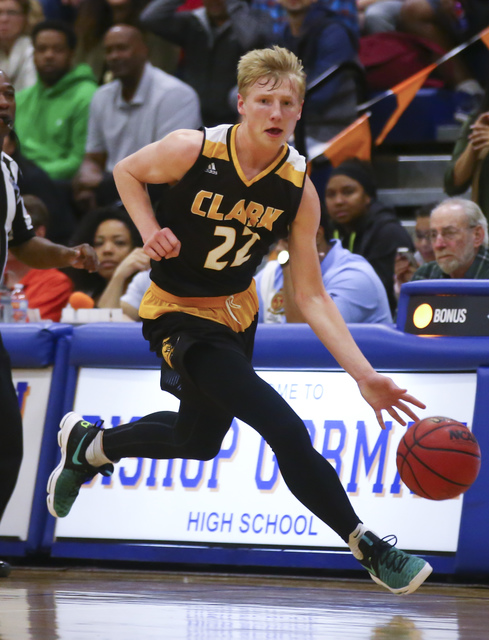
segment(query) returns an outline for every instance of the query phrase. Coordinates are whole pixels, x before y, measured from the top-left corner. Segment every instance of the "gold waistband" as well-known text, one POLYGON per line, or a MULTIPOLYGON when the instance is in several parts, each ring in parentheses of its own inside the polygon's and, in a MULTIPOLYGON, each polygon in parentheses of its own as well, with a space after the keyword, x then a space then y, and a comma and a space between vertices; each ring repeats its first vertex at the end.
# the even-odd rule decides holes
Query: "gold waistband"
POLYGON ((164 291, 152 282, 144 296, 139 309, 140 318, 151 320, 170 312, 181 312, 191 315, 211 320, 218 323, 226 325, 234 331, 241 332, 249 327, 258 311, 258 300, 254 279, 247 290, 228 296, 206 297, 179 297, 164 291))
MULTIPOLYGON (((204 297, 179 297, 163 290, 151 281, 149 289, 153 295, 163 302, 174 304, 183 307, 208 308, 225 308, 227 307, 230 296, 204 297)), ((235 298, 252 290, 255 286, 255 281, 253 280, 251 286, 241 294, 234 294, 235 298)))

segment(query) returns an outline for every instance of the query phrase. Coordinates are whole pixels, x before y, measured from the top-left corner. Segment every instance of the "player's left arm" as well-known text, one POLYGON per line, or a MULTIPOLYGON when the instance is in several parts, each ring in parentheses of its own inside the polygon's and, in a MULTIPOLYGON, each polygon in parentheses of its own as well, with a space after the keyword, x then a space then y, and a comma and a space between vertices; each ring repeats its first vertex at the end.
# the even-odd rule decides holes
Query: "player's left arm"
POLYGON ((405 421, 397 411, 401 411, 416 422, 418 418, 406 402, 421 408, 425 408, 424 404, 396 385, 391 379, 376 372, 360 351, 335 304, 325 290, 322 278, 316 244, 316 235, 319 224, 320 205, 316 190, 311 181, 307 179, 299 211, 291 227, 289 239, 290 267, 296 302, 303 314, 306 321, 343 369, 355 379, 362 395, 374 410, 380 426, 385 428, 381 410, 386 410, 392 418, 404 425, 405 421))

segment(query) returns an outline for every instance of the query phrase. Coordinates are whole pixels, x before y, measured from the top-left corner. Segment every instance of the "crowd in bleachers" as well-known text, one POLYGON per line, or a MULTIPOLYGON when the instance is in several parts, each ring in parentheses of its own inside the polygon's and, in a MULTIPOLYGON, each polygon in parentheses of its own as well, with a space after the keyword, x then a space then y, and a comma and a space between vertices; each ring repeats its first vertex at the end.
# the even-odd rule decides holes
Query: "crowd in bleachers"
MULTIPOLYGON (((236 68, 239 58, 250 49, 278 44, 292 50, 302 61, 310 84, 337 65, 341 70, 307 96, 303 115, 306 147, 310 160, 317 145, 326 143, 356 119, 360 95, 357 69, 368 84, 369 54, 380 47, 386 60, 395 43, 418 53, 422 46, 428 63, 489 26, 489 2, 483 0, 119 0, 0 0, 0 68, 9 76, 16 89, 17 110, 14 129, 6 139, 3 150, 20 166, 19 186, 32 216, 37 220, 39 207, 47 212, 35 229, 53 241, 73 245, 87 242, 95 247, 101 265, 97 274, 82 272, 63 274, 56 311, 41 312, 42 317, 58 320, 71 290, 85 291, 100 308, 124 306, 128 318, 137 319, 137 293, 127 289, 137 273, 143 290, 147 282, 149 265, 138 232, 121 206, 111 171, 119 160, 177 129, 238 122, 236 68), (355 74, 349 69, 344 63, 356 65, 355 74)), ((418 266, 437 258, 430 246, 429 210, 417 215, 414 241, 401 224, 394 210, 379 202, 372 165, 352 159, 331 170, 324 156, 318 155, 310 165, 324 176, 320 195, 325 209, 319 255, 323 260, 338 243, 370 264, 368 275, 377 291, 377 277, 383 285, 391 314, 395 314, 399 287, 413 277, 418 266)), ((472 198, 489 217, 489 193, 485 178, 489 168, 489 90, 486 85, 488 50, 471 47, 437 69, 437 82, 460 95, 457 117, 465 118, 446 173, 445 188, 447 195, 463 194, 471 187, 472 198)), ((28 299, 36 300, 31 283, 33 276, 12 262, 4 284, 23 283, 28 299)), ((165 185, 148 185, 155 209, 164 203, 165 185)), ((270 300, 283 305, 283 283, 271 288, 270 300)), ((378 322, 377 314, 366 314, 360 321, 378 322)), ((399 82, 410 69, 399 65, 399 82)), ((389 75, 385 88, 396 79, 389 75)))

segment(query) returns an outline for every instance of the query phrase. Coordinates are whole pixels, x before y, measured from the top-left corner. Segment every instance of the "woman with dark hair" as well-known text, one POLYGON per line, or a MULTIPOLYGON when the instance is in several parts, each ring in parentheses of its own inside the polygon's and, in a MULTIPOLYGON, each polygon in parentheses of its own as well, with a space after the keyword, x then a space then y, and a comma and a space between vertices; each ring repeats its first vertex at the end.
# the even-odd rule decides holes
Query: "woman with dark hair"
POLYGON ((450 196, 455 196, 465 193, 471 186, 472 190, 472 200, 478 204, 487 218, 489 218, 489 160, 488 156, 489 148, 489 87, 485 94, 479 109, 474 112, 464 124, 461 129, 460 134, 455 144, 451 160, 446 169, 444 182, 445 192, 450 196))
POLYGON ((90 65, 98 81, 102 83, 106 80, 105 75, 106 70, 103 43, 103 38, 108 29, 117 24, 124 24, 133 26, 142 30, 149 49, 149 62, 159 68, 171 73, 175 70, 178 57, 178 49, 155 35, 141 28, 139 16, 149 0, 85 0, 80 4, 74 26, 78 41, 78 45, 75 58, 75 62, 84 62, 90 65))
POLYGON ((112 206, 101 209, 95 210, 84 217, 72 239, 72 244, 76 245, 80 243, 80 237, 85 242, 94 247, 99 263, 97 272, 84 274, 81 278, 78 273, 70 274, 77 290, 82 291, 94 299, 95 306, 101 308, 120 308, 120 298, 125 292, 129 283, 135 274, 149 268, 149 259, 143 251, 140 234, 127 213, 122 207, 112 206))
POLYGON ((353 158, 345 161, 331 171, 326 187, 325 202, 328 213, 334 225, 333 237, 340 238, 344 247, 354 253, 361 255, 368 260, 382 281, 388 295, 391 312, 394 313, 397 304, 394 292, 394 265, 396 252, 399 247, 405 247, 414 252, 413 243, 409 234, 404 228, 392 209, 378 201, 374 173, 370 163, 353 158))

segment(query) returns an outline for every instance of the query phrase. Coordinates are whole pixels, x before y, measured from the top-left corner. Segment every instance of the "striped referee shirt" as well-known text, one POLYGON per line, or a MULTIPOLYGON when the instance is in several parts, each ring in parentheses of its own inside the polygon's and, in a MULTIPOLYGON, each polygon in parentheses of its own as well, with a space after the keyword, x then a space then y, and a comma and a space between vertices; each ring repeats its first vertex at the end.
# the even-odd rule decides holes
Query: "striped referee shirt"
MULTIPOLYGON (((489 279, 489 249, 485 247, 481 246, 478 251, 472 264, 464 276, 464 279, 489 279)), ((436 261, 433 261, 421 266, 414 274, 411 281, 415 281, 427 279, 449 279, 451 276, 443 272, 436 261)))
POLYGON ((25 208, 17 183, 18 173, 18 167, 15 161, 3 152, 1 152, 1 161, 2 179, 0 185, 0 272, 2 279, 7 259, 8 246, 16 246, 22 244, 35 236, 32 226, 31 219, 25 208))

